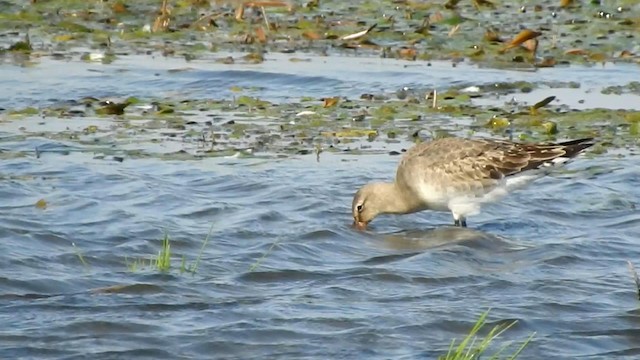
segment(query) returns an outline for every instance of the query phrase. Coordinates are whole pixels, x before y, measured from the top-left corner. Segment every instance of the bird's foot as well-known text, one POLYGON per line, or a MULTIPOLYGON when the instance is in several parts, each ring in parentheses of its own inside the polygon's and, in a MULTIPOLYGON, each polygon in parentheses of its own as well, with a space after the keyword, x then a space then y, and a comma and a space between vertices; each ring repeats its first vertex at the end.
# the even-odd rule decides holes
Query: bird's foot
POLYGON ((454 226, 461 227, 467 227, 466 220, 465 218, 460 218, 458 219, 454 219, 454 226))

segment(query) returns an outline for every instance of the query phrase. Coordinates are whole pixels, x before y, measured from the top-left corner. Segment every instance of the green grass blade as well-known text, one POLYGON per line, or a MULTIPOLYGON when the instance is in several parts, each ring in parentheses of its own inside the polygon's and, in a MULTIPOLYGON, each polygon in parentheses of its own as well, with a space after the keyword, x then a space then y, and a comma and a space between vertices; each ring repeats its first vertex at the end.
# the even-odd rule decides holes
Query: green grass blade
MULTIPOLYGON (((503 345, 493 354, 485 354, 493 342, 500 336, 515 325, 518 321, 513 321, 509 323, 495 325, 483 338, 479 339, 477 335, 481 329, 486 325, 486 320, 490 310, 485 311, 487 312, 482 313, 472 328, 462 341, 456 346, 455 338, 450 344, 446 355, 437 357, 440 360, 476 360, 481 358, 485 358, 489 360, 498 359, 503 352, 513 344, 513 342, 508 342, 503 345)), ((512 360, 516 359, 524 349, 530 342, 535 334, 533 332, 514 353, 504 358, 512 360)))
POLYGON ((76 255, 80 261, 85 267, 89 267, 89 265, 84 258, 79 248, 77 247, 76 247, 75 243, 71 242, 72 246, 73 247, 76 254, 76 255))
POLYGON ((192 274, 195 274, 199 265, 201 259, 205 248, 208 243, 210 238, 213 231, 214 224, 212 224, 208 233, 201 247, 197 257, 194 263, 189 270, 192 274))

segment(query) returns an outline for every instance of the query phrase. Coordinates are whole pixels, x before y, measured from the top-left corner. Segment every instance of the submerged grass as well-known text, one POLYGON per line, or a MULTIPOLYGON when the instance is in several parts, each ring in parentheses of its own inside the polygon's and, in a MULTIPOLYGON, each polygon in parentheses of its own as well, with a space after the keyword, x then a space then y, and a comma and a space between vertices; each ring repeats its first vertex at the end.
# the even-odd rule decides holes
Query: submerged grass
POLYGON ((485 337, 479 339, 478 334, 482 328, 486 325, 486 319, 489 313, 487 309, 479 318, 467 336, 456 345, 456 339, 452 340, 447 354, 439 357, 438 360, 453 360, 492 359, 516 359, 524 349, 530 342, 535 334, 533 332, 511 355, 503 355, 501 354, 511 346, 511 341, 499 347, 497 351, 492 354, 488 353, 489 349, 498 337, 518 322, 514 321, 506 324, 500 324, 493 327, 485 337))
POLYGON ((72 248, 73 246, 76 255, 80 261, 84 266, 88 268, 89 266, 88 262, 85 260, 83 255, 79 248, 74 244, 76 243, 72 243, 72 248))
POLYGON ((256 260, 249 268, 248 271, 251 272, 255 271, 272 251, 275 247, 281 241, 279 240, 274 241, 264 254, 263 252, 261 257, 256 260))
MULTIPOLYGON (((170 240, 169 234, 165 232, 165 234, 162 240, 161 248, 156 255, 148 259, 141 258, 135 259, 130 262, 126 257, 125 260, 127 267, 131 272, 136 272, 140 270, 154 270, 165 273, 171 271, 172 256, 170 240)), ((194 274, 196 273, 205 248, 208 243, 213 230, 213 225, 212 225, 200 249, 195 261, 188 265, 187 266, 186 256, 182 255, 179 270, 181 274, 186 272, 194 274)))
POLYGON ((168 272, 171 267, 171 253, 170 240, 169 236, 166 232, 162 240, 161 248, 156 256, 146 259, 141 258, 130 262, 125 257, 125 261, 129 270, 135 272, 139 270, 144 268, 157 270, 161 272, 168 272))

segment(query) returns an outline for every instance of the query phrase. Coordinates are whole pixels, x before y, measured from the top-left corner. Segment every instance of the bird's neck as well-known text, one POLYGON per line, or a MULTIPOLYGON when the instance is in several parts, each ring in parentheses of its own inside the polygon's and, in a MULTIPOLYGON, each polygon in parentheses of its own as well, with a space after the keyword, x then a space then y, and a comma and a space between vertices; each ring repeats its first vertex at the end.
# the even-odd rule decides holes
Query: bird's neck
POLYGON ((394 182, 392 183, 379 183, 378 186, 377 192, 383 201, 379 202, 382 204, 381 212, 391 214, 404 214, 416 212, 425 209, 424 203, 421 201, 414 195, 403 189, 394 182))

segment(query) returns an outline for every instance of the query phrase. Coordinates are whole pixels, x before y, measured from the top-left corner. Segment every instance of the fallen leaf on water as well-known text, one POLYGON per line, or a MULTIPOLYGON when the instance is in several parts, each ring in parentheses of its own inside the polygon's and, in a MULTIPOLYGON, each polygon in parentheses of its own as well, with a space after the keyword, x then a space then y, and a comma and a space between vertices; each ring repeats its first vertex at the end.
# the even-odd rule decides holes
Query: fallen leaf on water
POLYGON ((566 7, 570 6, 573 2, 573 0, 561 0, 560 2, 560 6, 562 7, 566 7))
POLYGON ((377 130, 359 129, 349 129, 347 130, 334 132, 326 131, 321 133, 322 136, 329 137, 337 137, 341 138, 348 137, 362 137, 377 136, 378 133, 377 130))
POLYGON ((414 48, 410 48, 404 47, 397 50, 397 55, 398 53, 399 58, 409 60, 416 60, 417 56, 417 50, 414 48))
POLYGON ((305 116, 315 115, 317 113, 313 111, 301 111, 294 116, 298 117, 305 116))
POLYGON ((485 31, 484 38, 486 41, 493 42, 503 42, 503 40, 501 39, 497 30, 489 28, 485 31))
POLYGON ((352 34, 346 35, 340 38, 340 40, 351 40, 359 38, 364 36, 377 26, 377 24, 373 24, 373 25, 369 27, 369 28, 359 32, 352 34))
POLYGON ((339 101, 339 97, 333 97, 329 98, 324 98, 323 101, 323 107, 326 108, 336 106, 339 101))
POLYGON ((564 52, 565 55, 586 55, 590 53, 586 50, 578 48, 572 48, 574 49, 569 49, 564 52))
POLYGON ((479 9, 481 7, 495 8, 495 5, 491 2, 487 0, 473 0, 473 3, 475 7, 479 9))
POLYGON ((533 39, 541 35, 541 32, 534 31, 529 29, 524 29, 517 35, 504 47, 500 51, 501 54, 515 47, 519 46, 528 40, 533 39))
POLYGON ((128 12, 128 7, 121 1, 117 1, 111 7, 114 13, 119 14, 123 14, 128 12))
POLYGON ((317 32, 311 31, 306 31, 302 33, 302 35, 303 37, 309 40, 318 40, 322 39, 322 35, 318 34, 317 32))
POLYGON ((444 20, 444 16, 443 15, 440 11, 436 11, 435 13, 430 15, 429 18, 429 22, 430 24, 434 24, 440 22, 444 20))
POLYGON ((46 209, 48 204, 47 204, 46 200, 42 199, 41 199, 37 201, 35 205, 37 209, 46 209))
POLYGON ((452 37, 453 36, 457 33, 460 28, 460 24, 456 24, 458 25, 453 26, 449 32, 448 33, 448 37, 452 37))
POLYGON ((243 21, 244 13, 244 4, 240 4, 236 7, 235 12, 235 19, 240 22, 243 21))
POLYGON ((256 32, 256 38, 257 38, 259 42, 263 44, 267 42, 267 38, 266 33, 262 27, 258 27, 255 32, 256 32))
POLYGON ((530 52, 534 54, 536 53, 538 45, 538 40, 536 39, 529 39, 522 44, 522 46, 530 52))
POLYGON ((170 23, 170 15, 171 13, 168 8, 168 0, 163 0, 160 10, 160 15, 156 18, 152 27, 152 32, 156 32, 165 31, 168 27, 170 23))
POLYGON ((75 35, 71 34, 60 34, 62 35, 58 35, 54 36, 52 40, 55 42, 67 42, 75 39, 76 38, 75 35))
POLYGON ((460 0, 448 0, 444 5, 445 8, 451 10, 455 9, 460 0))
POLYGON ((634 55, 631 51, 627 50, 623 50, 620 54, 619 57, 622 58, 629 58, 634 56, 634 55))
POLYGON ((546 57, 540 62, 534 65, 539 68, 546 68, 553 67, 556 65, 556 61, 555 58, 551 57, 546 57))
POLYGON ((552 102, 556 97, 554 96, 550 96, 533 105, 534 106, 532 107, 537 109, 545 106, 552 102))
POLYGON ((287 2, 283 1, 256 1, 252 2, 245 2, 244 5, 250 7, 288 7, 291 5, 287 2))

